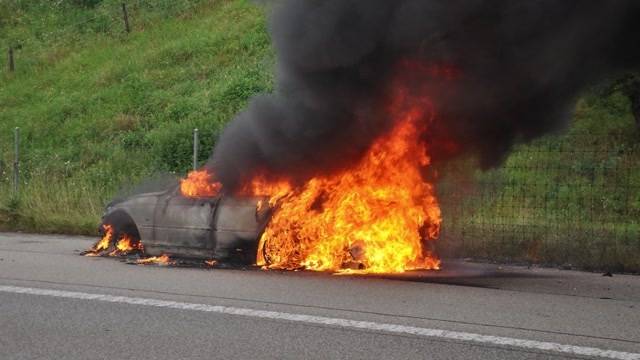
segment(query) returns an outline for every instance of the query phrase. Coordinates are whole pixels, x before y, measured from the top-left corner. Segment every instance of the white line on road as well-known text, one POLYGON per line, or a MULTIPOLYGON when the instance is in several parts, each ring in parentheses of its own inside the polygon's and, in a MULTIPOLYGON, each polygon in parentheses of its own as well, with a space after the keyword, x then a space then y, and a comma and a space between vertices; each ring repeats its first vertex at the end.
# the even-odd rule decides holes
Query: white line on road
POLYGON ((491 336, 479 334, 400 325, 317 316, 242 308, 170 301, 147 298, 143 298, 54 290, 37 288, 6 286, 0 286, 0 292, 46 296, 61 298, 89 300, 176 309, 216 313, 266 319, 280 320, 340 327, 344 328, 370 330, 452 340, 466 342, 480 343, 554 352, 576 355, 626 360, 640 360, 640 353, 634 353, 615 351, 597 348, 577 346, 505 337, 491 336))

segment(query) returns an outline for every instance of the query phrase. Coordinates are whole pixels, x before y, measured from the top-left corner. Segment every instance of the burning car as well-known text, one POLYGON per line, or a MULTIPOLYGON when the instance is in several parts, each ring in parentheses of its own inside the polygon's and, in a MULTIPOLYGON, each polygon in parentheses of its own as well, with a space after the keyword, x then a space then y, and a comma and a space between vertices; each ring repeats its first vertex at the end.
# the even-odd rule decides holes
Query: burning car
POLYGON ((421 97, 415 100, 406 91, 398 91, 390 110, 394 117, 393 126, 374 140, 359 159, 340 171, 314 176, 299 183, 287 177, 256 171, 247 174, 246 179, 223 189, 217 168, 205 168, 191 172, 175 186, 165 191, 140 194, 110 205, 103 219, 104 238, 90 250, 90 254, 125 254, 136 251, 151 256, 170 255, 182 258, 211 259, 224 262, 237 261, 247 264, 255 264, 265 269, 306 270, 337 272, 383 273, 422 269, 439 269, 440 263, 434 246, 439 234, 442 218, 433 183, 422 175, 431 163, 427 144, 421 135, 426 131, 421 120, 433 111, 421 97))
POLYGON ((143 250, 146 256, 161 256, 165 254, 190 259, 211 259, 252 264, 256 263, 257 246, 259 237, 269 219, 270 209, 257 206, 262 199, 257 197, 236 197, 220 195, 191 197, 183 194, 179 186, 175 186, 164 191, 138 194, 121 201, 109 204, 102 219, 103 238, 110 237, 102 247, 94 246, 93 252, 110 249, 109 241, 116 252, 125 253, 134 250, 143 250), (118 246, 123 239, 127 239, 128 246, 118 246))

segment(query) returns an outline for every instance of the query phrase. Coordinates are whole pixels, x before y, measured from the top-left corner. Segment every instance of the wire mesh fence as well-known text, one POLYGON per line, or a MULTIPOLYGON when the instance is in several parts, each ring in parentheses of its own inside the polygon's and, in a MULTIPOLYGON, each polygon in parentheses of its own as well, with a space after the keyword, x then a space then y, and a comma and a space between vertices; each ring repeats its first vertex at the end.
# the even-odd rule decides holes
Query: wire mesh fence
MULTIPOLYGON (((21 63, 25 62, 32 66, 39 62, 33 57, 38 57, 43 45, 50 48, 60 41, 73 42, 78 40, 87 33, 116 37, 122 36, 128 33, 143 30, 148 26, 152 26, 171 17, 191 16, 201 4, 210 3, 214 0, 140 0, 120 1, 103 1, 100 6, 93 7, 85 11, 78 11, 59 18, 71 18, 58 26, 51 24, 37 26, 33 25, 33 33, 24 33, 19 31, 14 34, 10 31, 8 35, 0 37, 0 47, 6 55, 0 58, 3 70, 13 72, 22 67, 21 63), (49 30, 52 26, 56 30, 49 30)), ((11 24, 12 14, 5 14, 7 22, 11 24)), ((49 4, 50 8, 55 10, 55 3, 49 4)), ((6 25, 7 29, 11 31, 11 26, 6 25)))
POLYGON ((605 134, 581 133, 568 136, 543 139, 531 145, 518 147, 502 167, 485 172, 469 174, 459 171, 443 180, 439 189, 444 221, 441 241, 444 253, 450 256, 468 256, 501 260, 563 264, 589 268, 612 268, 618 271, 636 271, 640 269, 640 148, 632 138, 638 134, 605 134))
MULTIPOLYGON (((448 169, 448 175, 439 183, 438 190, 443 213, 443 223, 439 249, 445 257, 469 257, 502 261, 569 265, 581 268, 640 272, 640 143, 633 139, 637 134, 602 135, 586 134, 573 134, 569 139, 561 137, 543 139, 531 145, 519 146, 501 167, 487 171, 480 171, 468 162, 461 162, 448 169)), ((4 166, 0 171, 13 180, 17 167, 4 166)))

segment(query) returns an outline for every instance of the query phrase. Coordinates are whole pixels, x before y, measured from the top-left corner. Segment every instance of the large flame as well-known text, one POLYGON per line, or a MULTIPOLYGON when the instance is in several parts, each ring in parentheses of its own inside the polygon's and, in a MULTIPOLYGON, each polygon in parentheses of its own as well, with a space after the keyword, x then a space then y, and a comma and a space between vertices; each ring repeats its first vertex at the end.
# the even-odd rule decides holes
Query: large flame
MULTIPOLYGON (((433 107, 427 98, 412 99, 405 90, 399 89, 389 109, 394 119, 392 129, 376 140, 358 163, 346 170, 330 176, 312 178, 301 186, 293 186, 286 178, 274 181, 265 176, 257 175, 242 187, 238 194, 269 198, 268 202, 258 201, 257 212, 268 206, 273 209, 272 217, 258 242, 257 266, 274 269, 304 269, 345 273, 376 273, 399 272, 414 269, 439 269, 440 262, 432 247, 440 232, 441 214, 433 184, 425 181, 423 174, 430 162, 426 144, 421 140, 429 123, 425 118, 433 117, 433 107)), ((213 196, 221 190, 221 186, 207 170, 192 171, 181 183, 181 191, 186 196, 213 196)))
POLYGON ((180 190, 183 195, 189 197, 212 197, 217 195, 222 187, 222 184, 214 180, 212 174, 205 169, 191 171, 186 178, 181 180, 180 183, 180 190))
POLYGON ((395 127, 388 133, 376 141, 364 157, 356 166, 335 176, 313 178, 302 187, 284 195, 279 190, 275 213, 260 239, 257 264, 268 268, 285 269, 306 269, 322 271, 351 272, 401 272, 411 269, 438 269, 440 262, 432 251, 432 243, 438 236, 441 220, 440 209, 435 196, 433 185, 424 181, 420 171, 431 163, 425 145, 419 140, 422 131, 417 124, 425 109, 415 106, 401 113, 395 127))

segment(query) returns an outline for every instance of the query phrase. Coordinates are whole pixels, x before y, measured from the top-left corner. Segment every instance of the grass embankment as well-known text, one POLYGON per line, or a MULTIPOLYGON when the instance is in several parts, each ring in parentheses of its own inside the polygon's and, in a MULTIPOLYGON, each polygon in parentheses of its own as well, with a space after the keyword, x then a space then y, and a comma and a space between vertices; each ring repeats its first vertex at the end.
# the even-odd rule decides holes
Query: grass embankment
POLYGON ((200 159, 207 159, 214 140, 224 125, 245 103, 250 96, 270 89, 273 58, 265 26, 264 11, 247 1, 157 1, 136 2, 128 9, 133 32, 125 35, 120 14, 120 2, 103 0, 94 7, 47 1, 13 3, 11 25, 6 22, 4 11, 0 47, 4 54, 9 44, 20 47, 16 52, 16 72, 10 75, 6 70, 6 56, 2 57, 0 77, 0 228, 47 232, 94 233, 104 205, 121 188, 158 171, 184 173, 191 163, 192 129, 200 130, 200 159), (12 195, 13 129, 17 126, 21 127, 21 188, 19 199, 12 195), (74 25, 97 16, 97 20, 74 25))
MULTIPOLYGON (((265 25, 264 10, 244 0, 131 1, 129 7, 132 33, 124 34, 119 0, 37 1, 0 2, 0 50, 4 54, 9 45, 20 48, 16 51, 16 73, 7 73, 6 55, 0 59, 0 229, 93 234, 104 204, 120 189, 161 170, 182 174, 191 166, 191 129, 198 127, 201 135, 200 159, 206 160, 215 137, 251 95, 272 89, 273 57, 265 25), (22 143, 20 197, 11 193, 12 131, 17 126, 21 127, 22 143)), ((595 92, 580 100, 572 126, 568 134, 551 136, 518 147, 502 168, 484 173, 467 173, 472 181, 449 179, 439 185, 444 214, 442 250, 451 254, 530 262, 567 263, 585 267, 640 271, 640 134, 633 124, 627 100, 618 93, 599 97, 595 92)))
POLYGON ((445 218, 443 241, 448 244, 445 250, 458 255, 531 263, 568 264, 580 268, 640 272, 640 130, 635 125, 627 97, 618 92, 603 96, 593 91, 578 102, 571 126, 567 132, 538 139, 529 144, 518 146, 501 167, 487 172, 463 173, 470 168, 464 163, 458 177, 446 179, 440 186, 445 218))

